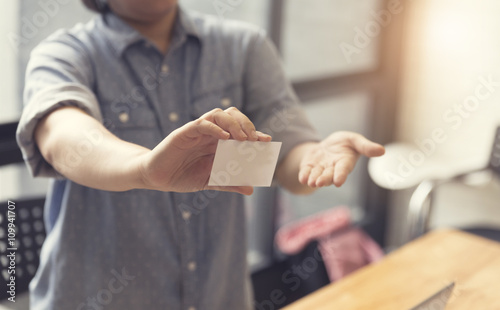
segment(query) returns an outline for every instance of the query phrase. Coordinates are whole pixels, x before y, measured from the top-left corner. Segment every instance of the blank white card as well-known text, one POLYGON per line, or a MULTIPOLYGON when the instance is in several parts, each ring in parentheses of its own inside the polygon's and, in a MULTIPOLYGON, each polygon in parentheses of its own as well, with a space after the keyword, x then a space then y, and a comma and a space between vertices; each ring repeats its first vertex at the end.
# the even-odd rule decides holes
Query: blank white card
POLYGON ((219 140, 208 185, 211 186, 244 186, 267 187, 271 186, 273 176, 275 171, 279 153, 282 143, 277 142, 244 141, 230 140, 219 140))

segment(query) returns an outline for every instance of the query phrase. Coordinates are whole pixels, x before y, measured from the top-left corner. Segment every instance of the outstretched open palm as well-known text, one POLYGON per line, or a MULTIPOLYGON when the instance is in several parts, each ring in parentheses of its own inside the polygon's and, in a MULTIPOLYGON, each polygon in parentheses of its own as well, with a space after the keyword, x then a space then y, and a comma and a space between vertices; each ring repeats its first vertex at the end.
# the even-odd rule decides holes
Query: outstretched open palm
POLYGON ((306 184, 311 187, 321 187, 328 186, 333 184, 338 187, 344 183, 348 175, 353 169, 360 155, 371 157, 383 155, 385 151, 382 146, 367 139, 362 135, 352 132, 340 131, 332 134, 319 143, 311 147, 306 153, 301 161, 299 173, 299 180, 302 184, 306 184))

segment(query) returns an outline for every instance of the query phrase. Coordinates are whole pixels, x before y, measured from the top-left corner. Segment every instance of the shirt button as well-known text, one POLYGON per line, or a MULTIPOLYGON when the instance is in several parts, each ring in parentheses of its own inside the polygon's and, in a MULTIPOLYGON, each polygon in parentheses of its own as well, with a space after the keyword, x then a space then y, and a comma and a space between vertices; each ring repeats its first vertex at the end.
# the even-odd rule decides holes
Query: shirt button
POLYGON ((187 266, 189 271, 195 271, 196 269, 196 263, 192 261, 193 262, 189 262, 187 266))
POLYGON ((123 113, 120 113, 118 117, 119 117, 119 120, 123 123, 125 123, 129 121, 129 114, 125 112, 121 112, 123 113))
POLYGON ((182 216, 184 220, 188 220, 190 218, 191 214, 191 212, 187 211, 183 211, 182 214, 182 216))
POLYGON ((161 73, 164 74, 168 73, 169 69, 169 67, 165 64, 164 63, 161 67, 161 73))
POLYGON ((169 115, 169 119, 171 122, 175 122, 178 121, 179 117, 179 115, 177 113, 173 112, 172 111, 169 115))
POLYGON ((224 98, 221 100, 221 104, 222 106, 227 108, 231 106, 231 102, 230 98, 224 98))

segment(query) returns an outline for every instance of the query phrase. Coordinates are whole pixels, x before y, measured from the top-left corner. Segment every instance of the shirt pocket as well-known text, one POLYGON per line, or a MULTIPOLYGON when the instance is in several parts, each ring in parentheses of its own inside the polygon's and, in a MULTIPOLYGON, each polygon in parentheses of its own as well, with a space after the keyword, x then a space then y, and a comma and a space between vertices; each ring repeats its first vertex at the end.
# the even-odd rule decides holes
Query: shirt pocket
POLYGON ((242 95, 242 86, 238 84, 234 84, 204 92, 200 94, 193 97, 191 111, 191 116, 194 120, 198 118, 207 112, 217 108, 224 110, 230 107, 235 107, 241 111, 243 110, 242 95))
POLYGON ((104 126, 119 138, 123 140, 151 148, 157 145, 161 139, 160 131, 158 127, 155 113, 153 109, 146 104, 136 104, 117 103, 113 104, 102 106, 103 120, 104 126))

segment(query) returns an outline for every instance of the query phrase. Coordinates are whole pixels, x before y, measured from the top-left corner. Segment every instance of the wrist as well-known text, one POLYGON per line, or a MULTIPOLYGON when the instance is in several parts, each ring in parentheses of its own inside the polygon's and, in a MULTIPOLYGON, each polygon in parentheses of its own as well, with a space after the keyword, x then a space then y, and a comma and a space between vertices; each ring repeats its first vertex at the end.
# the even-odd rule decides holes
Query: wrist
POLYGON ((130 161, 127 165, 127 167, 125 170, 125 180, 127 180, 127 186, 128 190, 135 189, 154 189, 149 180, 147 172, 149 157, 150 149, 144 149, 142 150, 138 150, 136 154, 132 155, 130 161))
POLYGON ((296 146, 287 154, 278 167, 276 174, 278 180, 281 186, 289 191, 294 194, 302 195, 306 195, 311 193, 315 191, 315 188, 311 188, 306 184, 301 184, 298 177, 300 170, 302 162, 304 158, 308 152, 312 151, 312 149, 318 146, 319 142, 306 142, 296 146))

